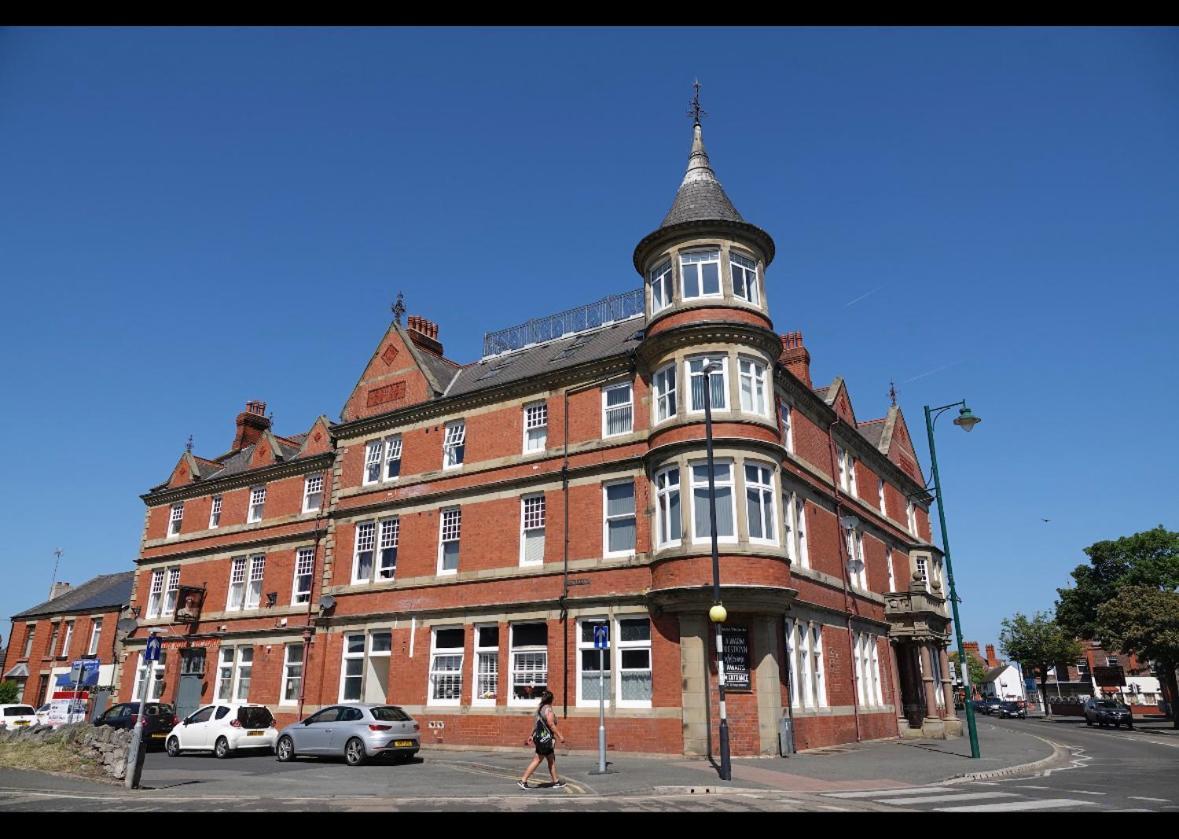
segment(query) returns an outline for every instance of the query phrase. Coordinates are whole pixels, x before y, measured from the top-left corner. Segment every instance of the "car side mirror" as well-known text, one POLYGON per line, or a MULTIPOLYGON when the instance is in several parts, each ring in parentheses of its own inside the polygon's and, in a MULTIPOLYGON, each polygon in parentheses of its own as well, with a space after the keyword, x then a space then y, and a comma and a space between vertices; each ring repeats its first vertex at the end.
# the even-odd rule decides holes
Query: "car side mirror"
POLYGON ((186 719, 182 721, 182 725, 187 726, 188 726, 190 721, 189 719, 186 719))
POLYGON ((303 721, 302 725, 306 726, 310 725, 312 721, 311 721, 310 717, 309 719, 303 721))

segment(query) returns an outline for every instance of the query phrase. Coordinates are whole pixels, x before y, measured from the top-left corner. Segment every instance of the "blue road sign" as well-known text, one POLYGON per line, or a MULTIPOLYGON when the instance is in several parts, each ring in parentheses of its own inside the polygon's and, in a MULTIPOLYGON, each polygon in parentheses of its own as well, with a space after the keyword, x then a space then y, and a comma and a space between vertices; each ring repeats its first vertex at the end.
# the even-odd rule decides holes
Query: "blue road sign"
POLYGON ((100 662, 96 659, 82 659, 73 661, 69 678, 70 683, 92 686, 98 684, 99 670, 100 662))
POLYGON ((609 641, 608 625, 594 625, 594 645, 595 649, 608 649, 608 639, 609 641))
POLYGON ((161 641, 158 636, 152 635, 147 639, 144 656, 144 660, 151 662, 158 661, 160 657, 161 641))

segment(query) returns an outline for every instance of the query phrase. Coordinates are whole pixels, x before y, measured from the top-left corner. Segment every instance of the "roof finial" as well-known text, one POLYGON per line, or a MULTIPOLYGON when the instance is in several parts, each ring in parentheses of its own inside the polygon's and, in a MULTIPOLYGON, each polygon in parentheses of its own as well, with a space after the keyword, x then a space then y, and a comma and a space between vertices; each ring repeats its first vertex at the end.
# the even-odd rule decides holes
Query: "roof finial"
POLYGON ((896 400, 896 396, 895 383, 890 380, 889 396, 891 401, 891 405, 895 407, 897 403, 896 400))
POLYGON ((406 309, 403 300, 403 293, 399 290, 395 303, 392 305, 391 309, 395 322, 399 327, 401 324, 401 318, 406 309))
POLYGON ((193 447, 193 436, 194 435, 190 434, 187 441, 186 446, 186 451, 191 454, 193 447))
POLYGON ((707 112, 703 111, 700 105, 699 96, 701 85, 697 78, 693 83, 694 91, 694 95, 690 103, 691 109, 687 114, 693 118, 695 126, 701 126, 701 117, 707 116, 707 112))

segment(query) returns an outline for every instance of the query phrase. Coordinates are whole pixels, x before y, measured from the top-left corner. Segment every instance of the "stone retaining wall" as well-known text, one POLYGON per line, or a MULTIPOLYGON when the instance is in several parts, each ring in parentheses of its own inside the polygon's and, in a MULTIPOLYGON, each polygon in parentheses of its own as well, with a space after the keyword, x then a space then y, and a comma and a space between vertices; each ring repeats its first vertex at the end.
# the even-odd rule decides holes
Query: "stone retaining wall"
POLYGON ((96 726, 86 723, 77 723, 54 728, 41 725, 18 729, 0 729, 0 743, 61 743, 81 757, 90 759, 100 765, 104 772, 113 779, 121 780, 125 777, 127 752, 132 736, 132 730, 119 730, 106 726, 96 726))

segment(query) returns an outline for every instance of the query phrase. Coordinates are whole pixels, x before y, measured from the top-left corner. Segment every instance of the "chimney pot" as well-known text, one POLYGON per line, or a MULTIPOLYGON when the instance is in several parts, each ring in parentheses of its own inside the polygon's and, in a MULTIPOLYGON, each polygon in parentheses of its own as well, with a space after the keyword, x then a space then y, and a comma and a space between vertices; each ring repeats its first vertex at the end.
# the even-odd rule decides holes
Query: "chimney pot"
POLYGON ((802 331, 791 331, 780 336, 782 350, 779 360, 793 376, 806 384, 808 388, 813 386, 809 372, 810 356, 804 345, 802 331))
POLYGON ((271 421, 265 414, 267 402, 258 400, 251 400, 246 403, 245 410, 237 415, 235 437, 231 451, 238 451, 257 442, 265 431, 271 427, 271 421))
POLYGON ((439 329, 438 324, 421 316, 413 315, 408 317, 409 336, 415 345, 425 351, 438 356, 442 356, 443 352, 442 346, 438 340, 439 329))
POLYGON ((71 584, 67 582, 55 582, 51 588, 49 599, 52 600, 63 594, 70 589, 71 584))

